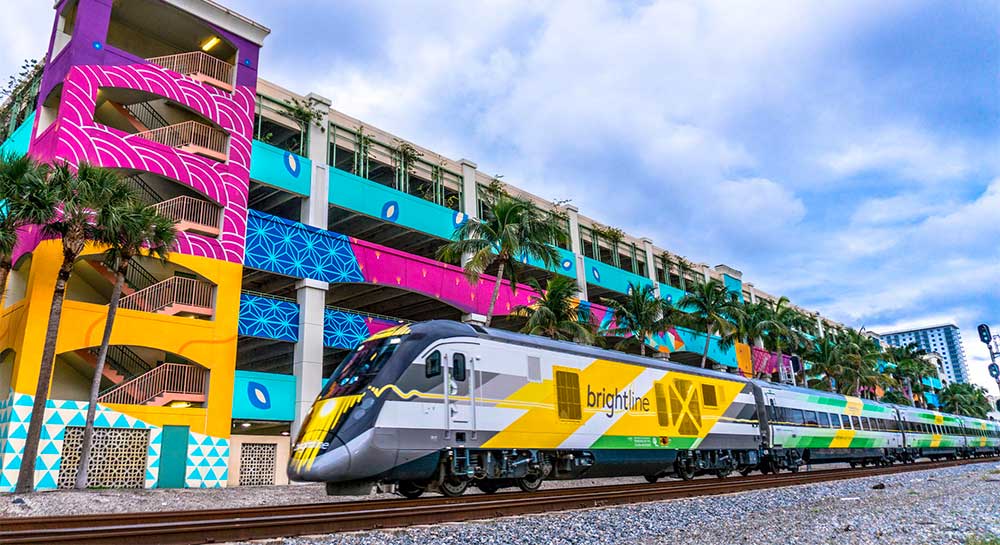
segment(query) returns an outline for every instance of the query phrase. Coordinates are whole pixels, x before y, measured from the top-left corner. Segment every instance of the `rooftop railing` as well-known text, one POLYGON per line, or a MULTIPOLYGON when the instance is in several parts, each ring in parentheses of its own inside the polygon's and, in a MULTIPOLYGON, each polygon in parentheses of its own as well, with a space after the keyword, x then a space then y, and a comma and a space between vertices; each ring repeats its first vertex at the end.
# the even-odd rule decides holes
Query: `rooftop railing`
POLYGON ((164 68, 212 85, 227 91, 233 91, 233 81, 234 65, 200 51, 149 58, 148 61, 164 68))

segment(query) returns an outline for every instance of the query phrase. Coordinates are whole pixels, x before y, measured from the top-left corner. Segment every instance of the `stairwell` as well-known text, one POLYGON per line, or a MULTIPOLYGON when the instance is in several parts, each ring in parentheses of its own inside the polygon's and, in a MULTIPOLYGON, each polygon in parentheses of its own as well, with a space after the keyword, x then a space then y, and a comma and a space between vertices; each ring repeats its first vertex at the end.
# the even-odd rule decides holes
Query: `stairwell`
POLYGON ((118 385, 101 394, 97 401, 106 404, 122 404, 163 406, 176 401, 183 401, 193 403, 203 403, 207 400, 208 378, 208 371, 198 365, 174 363, 164 363, 133 379, 118 385))

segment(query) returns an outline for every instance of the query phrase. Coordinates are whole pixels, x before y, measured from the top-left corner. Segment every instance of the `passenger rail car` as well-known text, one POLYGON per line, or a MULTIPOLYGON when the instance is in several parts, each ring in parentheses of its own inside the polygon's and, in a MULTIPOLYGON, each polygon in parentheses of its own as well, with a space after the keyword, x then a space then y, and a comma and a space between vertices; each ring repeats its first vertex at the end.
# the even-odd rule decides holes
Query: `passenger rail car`
POLYGON ((514 485, 526 491, 536 490, 545 479, 641 475, 651 482, 668 475, 688 479, 705 472, 723 477, 733 472, 796 470, 804 463, 842 462, 883 464, 920 457, 950 457, 992 453, 1000 451, 1000 429, 993 423, 746 379, 738 376, 544 338, 446 321, 433 321, 387 329, 363 342, 337 367, 303 422, 287 470, 294 480, 327 482, 328 493, 368 493, 375 484, 392 485, 404 496, 415 497, 430 489, 446 495, 461 495, 470 484, 488 493, 514 485))

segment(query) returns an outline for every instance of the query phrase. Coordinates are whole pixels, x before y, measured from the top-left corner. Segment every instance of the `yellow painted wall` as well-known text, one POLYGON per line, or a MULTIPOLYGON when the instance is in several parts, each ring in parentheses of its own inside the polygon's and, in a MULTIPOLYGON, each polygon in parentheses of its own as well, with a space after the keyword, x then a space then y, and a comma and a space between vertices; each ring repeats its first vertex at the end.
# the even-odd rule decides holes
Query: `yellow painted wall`
MULTIPOLYGON (((119 405, 115 409, 154 425, 173 424, 191 426, 192 431, 222 437, 229 437, 234 375, 242 266, 224 261, 172 253, 169 260, 208 279, 216 285, 216 316, 212 321, 119 309, 110 344, 136 345, 167 351, 187 358, 210 370, 210 389, 205 409, 188 409, 119 405)), ((56 275, 62 259, 60 240, 42 242, 34 251, 25 300, 0 313, 0 349, 13 348, 16 353, 11 383, 16 392, 34 395, 56 275)), ((64 303, 56 353, 60 354, 100 344, 108 306, 66 299, 64 303)), ((84 254, 102 252, 101 248, 89 244, 84 254)))

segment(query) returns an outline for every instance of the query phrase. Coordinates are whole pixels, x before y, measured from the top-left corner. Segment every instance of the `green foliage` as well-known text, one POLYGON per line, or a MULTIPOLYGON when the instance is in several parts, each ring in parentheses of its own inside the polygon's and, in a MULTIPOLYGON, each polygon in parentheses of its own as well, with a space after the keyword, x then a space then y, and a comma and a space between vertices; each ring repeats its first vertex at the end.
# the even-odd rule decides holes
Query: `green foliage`
POLYGON ((959 383, 952 383, 940 391, 939 395, 942 411, 978 418, 985 419, 987 414, 992 409, 986 395, 986 389, 976 385, 959 383))
POLYGON ((665 331, 678 316, 674 308, 664 300, 656 296, 652 285, 630 284, 627 296, 622 300, 606 298, 602 301, 614 312, 614 326, 604 333, 610 337, 622 337, 615 347, 620 350, 629 345, 638 344, 641 354, 645 356, 647 340, 651 335, 665 331))
POLYGON ((705 367, 707 360, 707 356, 712 336, 718 334, 720 338, 719 345, 724 348, 732 345, 734 341, 738 323, 743 312, 738 296, 727 289, 722 282, 714 279, 697 284, 678 302, 678 307, 688 313, 683 318, 684 325, 706 333, 706 341, 702 356, 701 367, 705 367))
POLYGON ((523 260, 534 259, 542 262, 545 267, 553 267, 558 261, 559 253, 549 244, 553 241, 565 241, 568 235, 562 226, 549 221, 548 215, 531 202, 503 194, 488 195, 487 204, 491 213, 485 218, 471 218, 456 229, 451 242, 440 248, 437 254, 438 258, 450 262, 458 262, 467 256, 464 266, 465 273, 470 282, 476 283, 490 266, 497 264, 497 274, 486 320, 488 326, 491 320, 502 279, 510 280, 512 290, 517 290, 523 260))
POLYGON ((283 113, 290 117, 298 123, 301 130, 307 131, 310 126, 315 124, 322 132, 325 128, 320 121, 325 113, 308 100, 300 100, 296 98, 291 99, 283 101, 281 106, 284 111, 283 113))
POLYGON ((530 305, 515 307, 513 314, 528 317, 527 324, 520 330, 525 333, 545 336, 553 339, 572 341, 584 344, 593 344, 595 329, 589 309, 580 311, 576 280, 557 274, 548 280, 544 292, 535 278, 529 278, 527 284, 540 295, 532 295, 530 305))

